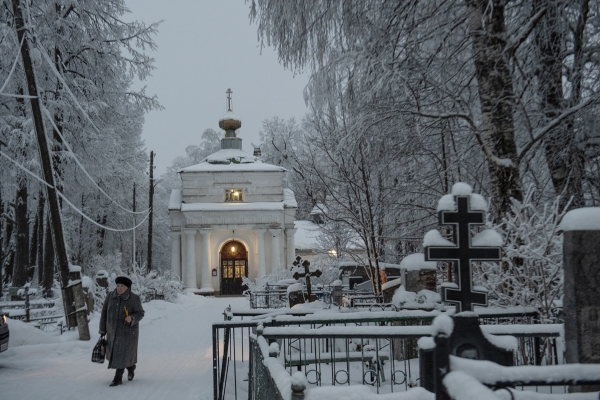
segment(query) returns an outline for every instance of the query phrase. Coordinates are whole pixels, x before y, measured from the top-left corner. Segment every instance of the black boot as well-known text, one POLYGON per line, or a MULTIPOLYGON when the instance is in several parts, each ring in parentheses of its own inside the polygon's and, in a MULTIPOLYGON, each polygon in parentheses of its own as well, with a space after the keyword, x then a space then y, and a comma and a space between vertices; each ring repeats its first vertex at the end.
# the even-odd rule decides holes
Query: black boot
POLYGON ((116 369, 115 375, 113 380, 109 386, 114 386, 121 385, 122 383, 122 378, 124 371, 124 369, 116 369))
POLYGON ((128 373, 128 380, 131 381, 132 381, 135 375, 134 372, 136 368, 136 365, 132 365, 134 366, 127 367, 128 373))

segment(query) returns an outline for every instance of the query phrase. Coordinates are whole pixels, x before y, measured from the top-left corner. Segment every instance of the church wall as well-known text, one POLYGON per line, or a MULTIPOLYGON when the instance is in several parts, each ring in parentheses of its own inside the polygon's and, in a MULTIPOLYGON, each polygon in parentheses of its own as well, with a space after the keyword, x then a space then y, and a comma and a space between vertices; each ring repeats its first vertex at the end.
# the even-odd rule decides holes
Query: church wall
MULTIPOLYGON (((237 227, 234 234, 231 229, 214 229, 210 236, 209 249, 210 269, 217 268, 217 277, 211 277, 212 285, 216 292, 220 291, 220 251, 223 244, 228 241, 234 239, 241 242, 245 245, 248 252, 248 271, 250 279, 255 279, 257 274, 257 247, 255 235, 251 228, 243 228, 237 227)), ((197 281, 200 288, 202 284, 201 279, 202 268, 201 258, 197 258, 197 281)), ((198 247, 201 247, 201 239, 199 242, 197 237, 197 254, 198 252, 198 247)), ((200 255, 196 257, 201 257, 201 248, 200 255)))
POLYGON ((275 171, 277 172, 234 172, 212 173, 189 173, 181 174, 182 180, 182 200, 186 203, 201 203, 206 202, 217 203, 224 202, 225 198, 225 189, 243 189, 244 202, 256 202, 279 201, 283 201, 283 189, 282 184, 283 172, 275 171))

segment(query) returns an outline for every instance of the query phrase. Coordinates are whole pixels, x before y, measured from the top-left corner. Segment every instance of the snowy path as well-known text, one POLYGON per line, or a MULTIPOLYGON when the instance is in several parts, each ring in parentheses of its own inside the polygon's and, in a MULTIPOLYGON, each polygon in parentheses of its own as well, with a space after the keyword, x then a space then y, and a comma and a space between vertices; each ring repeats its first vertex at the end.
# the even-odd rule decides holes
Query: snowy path
POLYGON ((147 314, 141 322, 138 361, 135 379, 129 383, 125 378, 122 386, 108 387, 115 370, 107 370, 107 364, 95 364, 90 361, 91 351, 98 338, 98 315, 93 315, 90 324, 93 339, 89 342, 78 341, 76 332, 69 332, 61 337, 53 333, 44 333, 19 321, 9 321, 11 339, 8 351, 0 354, 0 399, 32 399, 41 398, 45 400, 126 398, 131 399, 213 399, 212 372, 212 348, 211 323, 223 320, 222 312, 229 303, 236 308, 249 307, 245 298, 205 298, 198 296, 183 296, 178 304, 155 301, 143 305, 147 314))

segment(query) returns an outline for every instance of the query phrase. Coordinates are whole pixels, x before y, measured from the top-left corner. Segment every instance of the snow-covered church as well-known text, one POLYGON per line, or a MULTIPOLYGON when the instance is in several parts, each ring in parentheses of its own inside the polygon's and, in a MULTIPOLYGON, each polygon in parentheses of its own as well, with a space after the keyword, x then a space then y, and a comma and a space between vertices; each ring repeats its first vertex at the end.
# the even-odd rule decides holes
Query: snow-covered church
POLYGON ((213 294, 231 295, 243 293, 242 277, 259 278, 277 269, 290 267, 295 257, 294 226, 297 205, 293 191, 283 187, 284 168, 264 163, 257 157, 242 151, 242 140, 235 131, 241 127, 241 121, 233 113, 229 96, 227 113, 219 122, 219 127, 225 131, 220 150, 204 159, 200 164, 181 169, 179 173, 182 183, 182 190, 173 190, 170 197, 169 210, 171 225, 172 253, 171 266, 173 274, 181 277, 187 290, 201 294, 213 294))

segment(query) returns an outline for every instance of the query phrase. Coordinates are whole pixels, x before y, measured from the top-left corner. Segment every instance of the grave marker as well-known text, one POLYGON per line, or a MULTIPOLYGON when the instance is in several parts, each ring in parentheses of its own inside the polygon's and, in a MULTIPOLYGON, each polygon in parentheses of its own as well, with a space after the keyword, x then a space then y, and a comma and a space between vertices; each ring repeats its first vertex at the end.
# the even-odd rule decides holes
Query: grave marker
POLYGON ((455 247, 431 246, 425 248, 425 261, 451 261, 457 266, 456 271, 458 289, 447 287, 442 287, 442 301, 456 304, 457 312, 474 310, 474 305, 487 306, 487 293, 473 290, 472 283, 472 261, 496 261, 501 260, 501 249, 497 247, 472 247, 471 242, 471 226, 485 224, 485 211, 470 210, 470 196, 454 196, 458 211, 440 211, 438 215, 440 225, 450 225, 453 229, 455 247))
MULTIPOLYGON (((570 211, 562 218, 561 227, 564 231, 563 237, 564 297, 565 342, 567 363, 600 363, 600 214, 600 208, 583 208, 570 211)), ((579 392, 600 391, 600 385, 589 385, 587 386, 574 386, 570 388, 570 392, 579 392)))
POLYGON ((301 256, 297 256, 296 261, 292 262, 294 266, 298 267, 303 266, 305 271, 303 273, 297 272, 294 273, 293 278, 297 280, 300 278, 304 277, 306 281, 306 285, 308 298, 309 302, 314 301, 312 297, 310 277, 312 276, 316 277, 320 277, 322 273, 320 270, 310 271, 309 266, 310 266, 310 262, 306 260, 302 260, 301 256))

